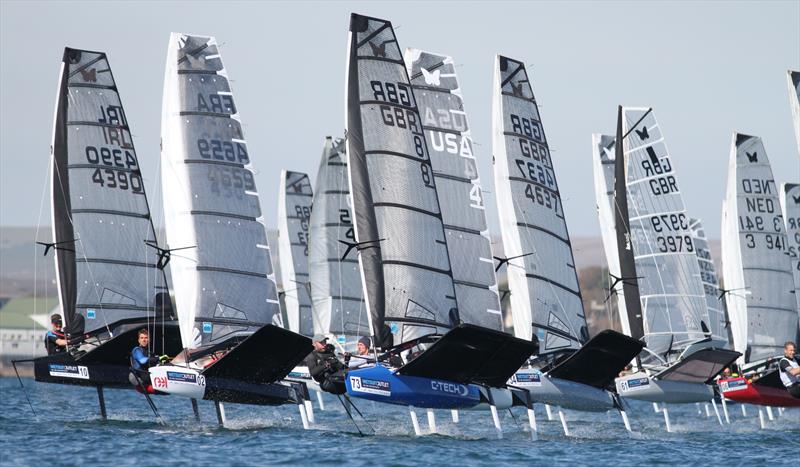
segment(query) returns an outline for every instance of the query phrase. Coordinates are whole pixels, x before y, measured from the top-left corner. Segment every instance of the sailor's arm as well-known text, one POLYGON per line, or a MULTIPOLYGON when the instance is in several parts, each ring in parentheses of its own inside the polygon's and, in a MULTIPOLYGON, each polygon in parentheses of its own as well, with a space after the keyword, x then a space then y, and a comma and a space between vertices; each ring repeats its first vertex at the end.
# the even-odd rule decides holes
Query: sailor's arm
POLYGON ((144 351, 139 347, 137 347, 133 352, 133 357, 135 361, 141 365, 146 365, 149 361, 149 357, 145 355, 144 351))
POLYGON ((796 376, 800 375, 800 367, 791 367, 790 363, 788 360, 784 359, 779 363, 780 370, 794 376, 796 376))

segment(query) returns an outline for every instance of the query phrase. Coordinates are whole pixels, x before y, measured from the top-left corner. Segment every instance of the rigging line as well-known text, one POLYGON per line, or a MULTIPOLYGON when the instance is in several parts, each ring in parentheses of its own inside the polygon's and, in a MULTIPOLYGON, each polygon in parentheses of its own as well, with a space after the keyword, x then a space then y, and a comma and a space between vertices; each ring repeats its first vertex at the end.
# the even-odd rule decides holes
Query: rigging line
POLYGON ((12 365, 20 385, 31 410, 34 416, 37 416, 30 399, 25 388, 20 376, 16 365, 17 361, 13 360, 12 361, 12 365))
POLYGON ((360 436, 365 436, 354 419, 348 407, 348 406, 343 400, 341 395, 337 394, 337 398, 345 410, 349 418, 353 424, 356 428, 360 436))
POLYGON ((639 119, 635 124, 631 126, 629 130, 622 136, 622 140, 624 141, 624 140, 630 133, 632 131, 651 113, 653 109, 649 108, 639 119))
MULTIPOLYGON (((42 194, 40 200, 40 205, 37 220, 37 225, 35 233, 35 238, 39 239, 39 233, 44 201, 46 194, 48 183, 52 178, 52 174, 54 163, 53 158, 48 158, 49 164, 48 176, 42 186, 42 194)), ((38 256, 35 244, 34 245, 34 314, 38 314, 38 256)), ((36 328, 36 322, 33 321, 33 331, 35 334, 36 328)), ((54 250, 54 257, 57 253, 54 250)), ((53 239, 53 243, 57 240, 53 239)), ((60 296, 58 300, 60 304, 60 296)), ((62 317, 63 315, 63 309, 62 311, 62 317)))

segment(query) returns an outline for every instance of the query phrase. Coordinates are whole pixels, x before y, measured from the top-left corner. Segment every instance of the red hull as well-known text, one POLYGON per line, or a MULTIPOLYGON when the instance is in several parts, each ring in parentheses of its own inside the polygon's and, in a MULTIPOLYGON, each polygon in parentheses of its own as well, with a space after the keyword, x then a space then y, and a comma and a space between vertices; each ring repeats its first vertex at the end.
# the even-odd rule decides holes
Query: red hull
POLYGON ((751 383, 743 377, 719 380, 719 386, 720 390, 727 399, 742 403, 766 406, 781 407, 800 407, 800 399, 792 397, 785 389, 751 383))

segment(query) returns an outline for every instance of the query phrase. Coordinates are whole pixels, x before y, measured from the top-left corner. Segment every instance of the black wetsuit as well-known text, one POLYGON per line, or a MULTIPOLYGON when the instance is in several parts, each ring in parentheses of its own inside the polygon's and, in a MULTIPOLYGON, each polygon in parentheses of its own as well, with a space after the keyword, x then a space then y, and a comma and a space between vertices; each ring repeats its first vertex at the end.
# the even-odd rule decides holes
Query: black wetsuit
POLYGON ((44 340, 48 355, 52 355, 61 353, 65 352, 66 348, 65 346, 58 345, 56 342, 57 339, 66 339, 65 334, 60 331, 51 330, 46 333, 44 340))
POLYGON ((318 383, 323 391, 335 394, 344 394, 346 391, 344 379, 346 372, 346 368, 336 357, 332 346, 329 345, 322 351, 313 350, 305 359, 305 363, 309 370, 311 377, 318 383))

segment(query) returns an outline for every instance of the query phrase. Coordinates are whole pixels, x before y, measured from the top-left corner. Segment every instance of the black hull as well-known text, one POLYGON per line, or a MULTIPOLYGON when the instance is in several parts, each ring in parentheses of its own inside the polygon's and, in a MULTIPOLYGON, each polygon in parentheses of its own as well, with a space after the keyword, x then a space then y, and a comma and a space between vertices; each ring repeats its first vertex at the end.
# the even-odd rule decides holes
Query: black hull
POLYGON ((249 383, 226 378, 208 378, 206 382, 206 389, 203 399, 212 401, 243 404, 274 406, 289 404, 297 404, 302 403, 302 399, 294 387, 277 383, 261 384, 249 383))

